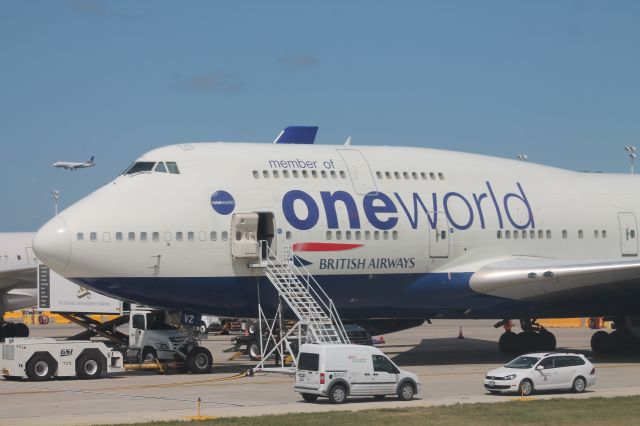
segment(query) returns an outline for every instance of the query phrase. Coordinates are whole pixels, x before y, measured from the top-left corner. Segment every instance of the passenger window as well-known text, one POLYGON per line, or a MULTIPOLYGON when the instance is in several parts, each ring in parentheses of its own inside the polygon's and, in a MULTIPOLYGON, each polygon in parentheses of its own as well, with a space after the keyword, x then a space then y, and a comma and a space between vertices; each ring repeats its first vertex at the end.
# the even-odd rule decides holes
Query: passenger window
POLYGON ((178 163, 172 162, 167 162, 166 165, 168 169, 169 173, 174 174, 180 174, 177 164, 178 163))
POLYGON ((417 172, 412 172, 412 176, 414 180, 417 180, 418 179, 418 175, 417 172))
POLYGON ((269 178, 269 174, 268 171, 264 170, 263 171, 263 177, 265 178, 269 178))
POLYGON ((223 241, 227 241, 228 239, 228 233, 227 231, 223 231, 221 234, 221 238, 223 241))
POLYGON ((104 232, 103 235, 103 242, 109 242, 110 240, 110 233, 108 232, 104 232))
POLYGON ((259 172, 257 170, 253 170, 253 177, 257 179, 258 177, 259 179, 259 172))
POLYGON ((79 241, 83 241, 84 239, 84 234, 82 232, 78 232, 80 233, 77 233, 77 240, 79 241))
POLYGON ((538 237, 539 239, 543 239, 543 237, 544 235, 542 230, 538 230, 538 237))
POLYGON ((292 235, 291 231, 287 231, 286 230, 285 235, 286 240, 291 240, 292 236, 292 235))
POLYGON ((379 170, 378 172, 377 170, 376 175, 378 179, 382 179, 382 175, 383 176, 381 172, 379 170))
POLYGON ((324 170, 322 170, 321 173, 322 178, 327 178, 327 172, 324 170))
POLYGON ((206 233, 204 231, 200 231, 199 234, 199 240, 202 241, 206 241, 206 233))
POLYGON ((90 235, 90 241, 95 242, 97 241, 97 233, 95 232, 91 232, 90 235))
POLYGON ((420 173, 422 180, 427 180, 427 174, 425 172, 422 172, 420 173))
POLYGON ((332 231, 326 231, 326 239, 328 240, 332 240, 332 231))
POLYGON ((297 170, 294 170, 293 169, 292 174, 294 178, 298 178, 299 176, 299 174, 297 170))
POLYGON ((563 240, 564 238, 565 240, 568 236, 567 230, 563 230, 562 233, 563 240))
POLYGON ((176 241, 182 241, 183 239, 183 233, 181 232, 176 232, 176 241))
POLYGON ((574 357, 566 356, 558 356, 560 357, 556 357, 556 361, 555 366, 557 368, 572 366, 574 366, 572 358, 574 357))
POLYGON ((135 240, 135 232, 129 232, 128 235, 128 241, 130 242, 134 242, 135 240))
POLYGON ((154 242, 158 242, 159 240, 159 232, 153 232, 152 235, 152 239, 154 242))
POLYGON ((385 175, 387 179, 391 179, 391 173, 387 171, 386 173, 385 171, 385 175))
POLYGON ((497 237, 498 239, 502 239, 502 232, 503 231, 499 230, 497 232, 497 237))
POLYGON ((288 170, 284 170, 283 172, 282 170, 282 174, 284 178, 289 178, 289 174, 288 170))
POLYGON ((298 364, 298 369, 308 371, 318 371, 319 367, 319 354, 302 352, 299 357, 298 364))
POLYGON ((552 235, 550 230, 547 230, 546 233, 546 237, 547 239, 551 239, 552 235))
POLYGON ((579 357, 571 357, 573 365, 584 365, 585 363, 584 359, 583 359, 579 357))
POLYGON ((535 231, 533 230, 531 230, 530 233, 530 239, 535 239, 536 235, 535 231))
POLYGON ((167 172, 166 168, 163 162, 159 162, 156 166, 154 171, 156 172, 165 173, 167 172))
POLYGON ((336 240, 341 240, 342 238, 342 232, 340 231, 336 231, 336 240))
POLYGON ((140 235, 140 241, 142 242, 146 242, 147 240, 147 232, 141 232, 140 235))
POLYGON ((375 240, 379 240, 380 238, 379 231, 374 231, 374 238, 375 240))
POLYGON ((440 238, 443 240, 445 240, 447 235, 447 232, 443 230, 441 231, 440 232, 440 238))
POLYGON ((398 172, 394 172, 394 175, 395 179, 400 179, 400 173, 398 172))
POLYGON ((123 241, 123 233, 121 232, 116 232, 116 241, 121 242, 123 241))
POLYGON ((194 232, 189 231, 188 234, 188 241, 194 241, 195 239, 194 232))
POLYGON ((538 364, 541 366, 545 369, 550 369, 554 368, 554 361, 555 357, 549 357, 544 359, 538 364))
POLYGON ((431 172, 429 173, 430 179, 435 180, 436 178, 435 173, 431 172))
POLYGON ((392 374, 397 374, 396 367, 392 364, 390 360, 384 356, 380 355, 372 355, 373 367, 375 372, 386 372, 392 374))
POLYGON ((272 173, 274 178, 279 178, 279 172, 276 170, 275 169, 272 173))
POLYGON ((351 240, 351 231, 345 231, 345 239, 347 240, 351 240))
POLYGON ((393 230, 395 231, 392 232, 392 236, 393 240, 397 240, 398 238, 398 231, 393 230))
POLYGON ((360 240, 361 238, 361 231, 357 230, 356 232, 355 230, 355 238, 356 240, 360 240))
POLYGON ((366 232, 365 230, 365 240, 370 240, 371 236, 370 233, 371 232, 367 230, 366 232))
POLYGON ((210 240, 212 241, 216 241, 217 239, 217 235, 216 231, 211 231, 210 234, 210 240))
POLYGON ((337 175, 335 171, 333 170, 331 170, 330 173, 331 177, 335 179, 336 177, 337 179, 337 175))

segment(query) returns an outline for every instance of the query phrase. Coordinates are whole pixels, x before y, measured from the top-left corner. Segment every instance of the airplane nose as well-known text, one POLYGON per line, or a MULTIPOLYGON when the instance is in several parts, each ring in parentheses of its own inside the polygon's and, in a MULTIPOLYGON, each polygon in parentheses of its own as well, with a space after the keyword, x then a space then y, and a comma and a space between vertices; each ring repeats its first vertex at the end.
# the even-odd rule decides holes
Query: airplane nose
POLYGON ((37 257, 44 263, 58 273, 62 275, 69 262, 71 251, 71 237, 67 223, 62 216, 58 215, 41 227, 36 234, 33 243, 33 249, 37 257))

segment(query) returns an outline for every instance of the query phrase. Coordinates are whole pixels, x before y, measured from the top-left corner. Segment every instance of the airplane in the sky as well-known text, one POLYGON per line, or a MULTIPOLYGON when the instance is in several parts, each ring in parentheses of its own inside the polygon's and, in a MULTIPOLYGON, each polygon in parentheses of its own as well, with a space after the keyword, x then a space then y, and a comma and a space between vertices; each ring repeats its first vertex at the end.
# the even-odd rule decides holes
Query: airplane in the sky
POLYGON ((77 283, 116 298, 165 307, 226 316, 255 317, 259 295, 262 306, 276 306, 277 294, 250 263, 261 254, 242 252, 260 241, 267 241, 274 254, 289 246, 335 302, 341 317, 381 331, 413 327, 429 318, 474 319, 519 320, 523 332, 504 331, 498 346, 505 352, 555 348, 555 336, 536 322, 540 318, 602 316, 615 318, 615 332, 598 331, 591 340, 594 351, 622 351, 640 345, 640 261, 638 254, 639 176, 576 172, 520 161, 432 149, 379 146, 225 143, 175 144, 148 152, 114 180, 60 213, 38 231, 33 244, 37 256, 55 271, 77 283))
POLYGON ((0 233, 0 338, 7 337, 27 337, 29 332, 28 327, 21 323, 4 322, 4 313, 37 305, 36 285, 37 269, 37 261, 32 249, 32 243, 35 233, 23 232, 21 233, 0 233))
POLYGON ((54 168, 55 167, 68 170, 74 170, 78 169, 91 167, 95 165, 94 160, 94 155, 88 161, 84 162, 56 162, 52 164, 54 168))

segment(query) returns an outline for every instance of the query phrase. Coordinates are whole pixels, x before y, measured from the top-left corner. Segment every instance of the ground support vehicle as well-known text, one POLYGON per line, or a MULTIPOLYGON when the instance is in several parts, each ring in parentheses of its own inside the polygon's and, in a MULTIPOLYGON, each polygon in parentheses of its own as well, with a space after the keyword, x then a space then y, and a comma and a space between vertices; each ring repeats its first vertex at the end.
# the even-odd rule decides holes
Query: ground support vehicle
POLYGON ((373 396, 381 400, 388 395, 397 395, 400 400, 411 400, 421 389, 421 383, 415 374, 399 369, 388 357, 377 348, 370 346, 346 344, 303 344, 300 349, 297 365, 294 390, 302 395, 303 399, 308 402, 313 402, 319 397, 328 397, 332 403, 344 403, 349 396, 373 396))
POLYGON ((527 396, 538 390, 570 390, 577 393, 583 392, 586 388, 594 385, 596 381, 596 374, 595 367, 582 354, 566 353, 532 353, 517 357, 503 367, 489 371, 485 377, 484 382, 485 389, 494 394, 507 393, 516 393, 527 396))
POLYGON ((102 342, 59 340, 51 338, 7 338, 0 346, 1 355, 0 362, 0 370, 5 378, 14 379, 25 378, 34 381, 42 381, 57 377, 77 377, 81 379, 97 379, 104 373, 118 373, 124 371, 122 354, 109 348, 102 342))

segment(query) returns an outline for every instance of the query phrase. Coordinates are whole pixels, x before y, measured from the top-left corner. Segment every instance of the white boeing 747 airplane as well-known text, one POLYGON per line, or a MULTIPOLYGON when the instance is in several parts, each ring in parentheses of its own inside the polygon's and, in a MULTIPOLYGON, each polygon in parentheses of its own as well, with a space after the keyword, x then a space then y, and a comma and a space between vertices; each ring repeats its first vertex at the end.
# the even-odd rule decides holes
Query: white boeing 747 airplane
POLYGON ((88 161, 84 162, 56 162, 52 164, 54 168, 55 167, 73 171, 74 170, 82 168, 86 168, 91 167, 95 165, 94 160, 94 155, 88 161))
POLYGON ((259 290, 262 305, 275 305, 277 297, 266 278, 249 266, 258 240, 267 241, 275 253, 289 246, 335 302, 342 318, 388 330, 407 328, 433 318, 520 320, 523 333, 504 332, 499 347, 507 353, 525 349, 554 349, 555 337, 534 321, 544 317, 614 316, 617 329, 612 334, 596 332, 591 342, 595 351, 627 350, 638 345, 640 333, 640 260, 638 256, 637 217, 640 213, 640 177, 631 175, 579 173, 525 162, 465 153, 420 148, 234 143, 202 143, 167 146, 142 155, 125 173, 59 214, 39 230, 33 244, 38 257, 57 272, 79 284, 116 298, 166 307, 227 316, 255 316, 259 290))
POLYGON ((0 338, 9 337, 24 337, 28 336, 29 331, 27 326, 21 323, 4 322, 3 316, 7 312, 37 305, 36 285, 37 269, 37 261, 32 249, 32 243, 35 233, 0 233, 0 338))

